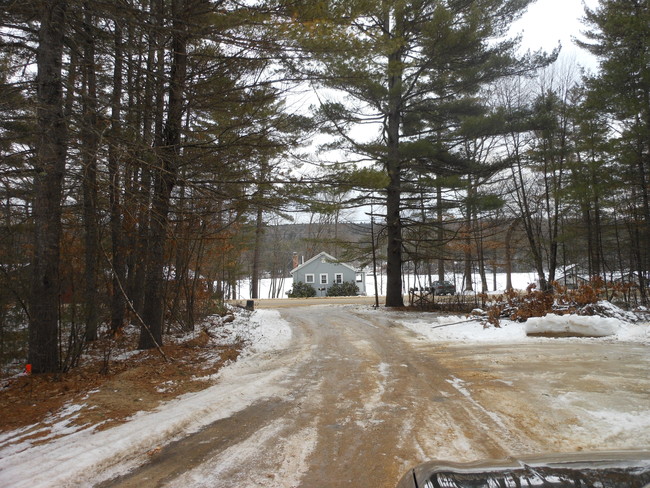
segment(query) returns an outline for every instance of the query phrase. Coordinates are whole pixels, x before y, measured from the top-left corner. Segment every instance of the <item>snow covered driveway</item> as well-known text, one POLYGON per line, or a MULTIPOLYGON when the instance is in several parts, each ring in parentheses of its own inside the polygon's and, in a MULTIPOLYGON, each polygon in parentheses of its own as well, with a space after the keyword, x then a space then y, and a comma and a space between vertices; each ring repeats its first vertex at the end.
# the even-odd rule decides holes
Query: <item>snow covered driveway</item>
POLYGON ((269 320, 274 325, 264 328, 263 319, 269 311, 261 311, 257 337, 252 353, 223 371, 216 385, 116 428, 34 447, 24 453, 9 455, 0 464, 0 479, 10 480, 12 486, 29 486, 204 487, 334 487, 355 486, 392 487, 410 466, 432 458, 460 461, 551 452, 624 449, 650 449, 650 352, 646 326, 633 342, 616 339, 545 339, 491 330, 502 339, 485 340, 481 328, 459 340, 448 333, 455 325, 438 329, 447 331, 437 340, 428 333, 441 320, 432 314, 410 314, 352 306, 321 306, 281 309, 282 320, 269 320))

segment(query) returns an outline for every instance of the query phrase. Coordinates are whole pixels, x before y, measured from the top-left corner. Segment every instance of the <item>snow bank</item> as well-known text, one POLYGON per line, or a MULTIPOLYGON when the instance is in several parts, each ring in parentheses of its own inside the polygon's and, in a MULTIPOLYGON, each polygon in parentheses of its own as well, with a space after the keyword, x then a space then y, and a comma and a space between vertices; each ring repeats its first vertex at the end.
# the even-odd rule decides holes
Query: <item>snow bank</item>
POLYGON ((616 318, 622 321, 634 322, 639 321, 637 317, 634 313, 622 310, 621 308, 606 300, 602 300, 595 303, 595 308, 599 311, 601 315, 616 318))
MULTIPOLYGON (((228 417, 262 398, 284 394, 278 380, 288 374, 284 368, 270 369, 261 375, 256 366, 265 358, 261 354, 286 347, 291 338, 291 327, 273 310, 258 310, 248 317, 238 316, 232 323, 220 325, 221 342, 231 343, 244 339, 249 345, 238 361, 223 369, 216 376, 218 383, 206 389, 184 395, 162 405, 150 412, 140 412, 124 424, 99 432, 93 428, 68 429, 69 420, 51 423, 51 442, 39 445, 21 437, 21 429, 0 438, 0 486, 32 488, 59 486, 87 486, 126 472, 146 460, 148 452, 220 419, 228 417)), ((67 415, 82 406, 70 405, 62 412, 57 413, 56 418, 63 414, 67 415)))
POLYGON ((616 336, 619 341, 626 342, 633 342, 637 343, 650 344, 650 323, 632 324, 623 322, 618 331, 616 336))
POLYGON ((634 319, 634 314, 626 312, 607 302, 600 302, 598 305, 611 311, 611 317, 548 314, 544 317, 528 319, 525 323, 501 320, 501 327, 486 326, 478 320, 461 316, 440 316, 425 312, 401 315, 396 320, 404 326, 433 342, 448 342, 471 343, 485 342, 494 343, 508 343, 544 339, 534 336, 563 337, 572 337, 574 341, 583 338, 605 338, 609 340, 650 344, 650 324, 646 322, 628 322, 634 319))
POLYGON ((260 309, 254 312, 248 317, 238 318, 232 322, 223 325, 223 333, 229 338, 234 338, 242 340, 249 345, 244 352, 245 355, 281 349, 287 346, 291 339, 291 329, 288 323, 281 318, 278 310, 260 309))
POLYGON ((616 335, 622 325, 622 321, 616 318, 605 318, 597 316, 582 316, 570 314, 564 315, 549 314, 544 317, 537 317, 529 318, 525 324, 526 335, 562 336, 567 337, 603 337, 616 335))
POLYGON ((416 320, 400 320, 401 324, 419 334, 434 342, 459 342, 463 343, 474 342, 513 342, 525 340, 526 334, 521 324, 503 320, 501 328, 486 328, 479 321, 459 316, 442 316, 416 320))

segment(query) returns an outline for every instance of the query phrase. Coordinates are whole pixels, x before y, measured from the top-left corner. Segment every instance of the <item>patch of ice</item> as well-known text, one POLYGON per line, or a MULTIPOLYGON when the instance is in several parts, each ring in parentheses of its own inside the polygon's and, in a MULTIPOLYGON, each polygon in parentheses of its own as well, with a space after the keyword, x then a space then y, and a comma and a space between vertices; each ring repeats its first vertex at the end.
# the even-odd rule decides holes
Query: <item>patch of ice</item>
POLYGON ((389 371, 390 366, 386 363, 380 363, 378 367, 378 372, 379 370, 380 375, 386 378, 388 377, 389 371))
POLYGON ((317 438, 316 422, 289 437, 283 436, 283 431, 287 428, 288 420, 280 419, 258 430, 254 435, 231 447, 183 474, 171 483, 162 486, 182 486, 196 488, 219 488, 231 486, 234 478, 239 486, 263 486, 267 488, 280 488, 288 486, 298 486, 308 467, 307 459, 316 446, 317 438), (271 471, 266 461, 271 458, 283 460, 279 471, 270 475, 271 471), (260 456, 261 446, 266 446, 267 453, 273 452, 272 456, 260 456), (256 484, 252 480, 255 476, 251 471, 260 473, 256 484), (242 466, 250 466, 250 469, 242 470, 242 466), (224 483, 224 478, 230 480, 224 483))
POLYGON ((646 431, 650 428, 650 416, 648 411, 642 412, 622 412, 619 410, 598 410, 590 412, 593 419, 604 426, 609 438, 613 439, 619 436, 623 436, 629 438, 631 433, 637 432, 646 431))
POLYGON ((638 403, 634 402, 629 405, 624 401, 620 402, 618 408, 603 408, 603 402, 593 398, 587 398, 582 394, 574 392, 567 392, 555 398, 556 402, 573 410, 580 421, 574 428, 579 435, 585 437, 583 442, 587 443, 592 439, 601 439, 609 445, 611 449, 637 449, 644 443, 638 444, 640 439, 635 433, 647 432, 650 427, 650 408, 643 409, 638 403))

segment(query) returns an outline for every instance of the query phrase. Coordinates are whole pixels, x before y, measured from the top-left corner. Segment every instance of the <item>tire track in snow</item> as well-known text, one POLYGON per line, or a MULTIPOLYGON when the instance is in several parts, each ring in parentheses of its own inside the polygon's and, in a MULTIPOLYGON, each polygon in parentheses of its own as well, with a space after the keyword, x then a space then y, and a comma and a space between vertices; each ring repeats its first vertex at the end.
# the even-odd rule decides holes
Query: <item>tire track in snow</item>
POLYGON ((182 486, 186 488, 230 488, 234 486, 241 488, 283 488, 299 486, 303 475, 308 467, 308 459, 317 443, 317 433, 314 420, 309 426, 296 431, 289 420, 280 418, 260 429, 243 441, 229 447, 224 451, 162 486, 171 487, 182 486), (242 466, 246 466, 247 470, 242 470, 242 466), (287 431, 293 432, 286 436, 287 431))

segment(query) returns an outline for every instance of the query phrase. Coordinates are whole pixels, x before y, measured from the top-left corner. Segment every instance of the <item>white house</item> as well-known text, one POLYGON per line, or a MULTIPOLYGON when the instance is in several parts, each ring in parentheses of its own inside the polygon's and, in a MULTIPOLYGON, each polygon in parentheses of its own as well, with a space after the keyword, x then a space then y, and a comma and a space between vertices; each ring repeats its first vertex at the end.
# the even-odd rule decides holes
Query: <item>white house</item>
POLYGON ((301 264, 296 266, 291 272, 293 279, 293 283, 303 282, 310 285, 317 291, 316 296, 326 296, 328 288, 334 284, 338 284, 348 282, 353 282, 359 287, 359 294, 366 295, 365 284, 365 273, 357 270, 353 267, 345 263, 341 262, 334 257, 325 252, 321 252, 312 258, 301 264))

